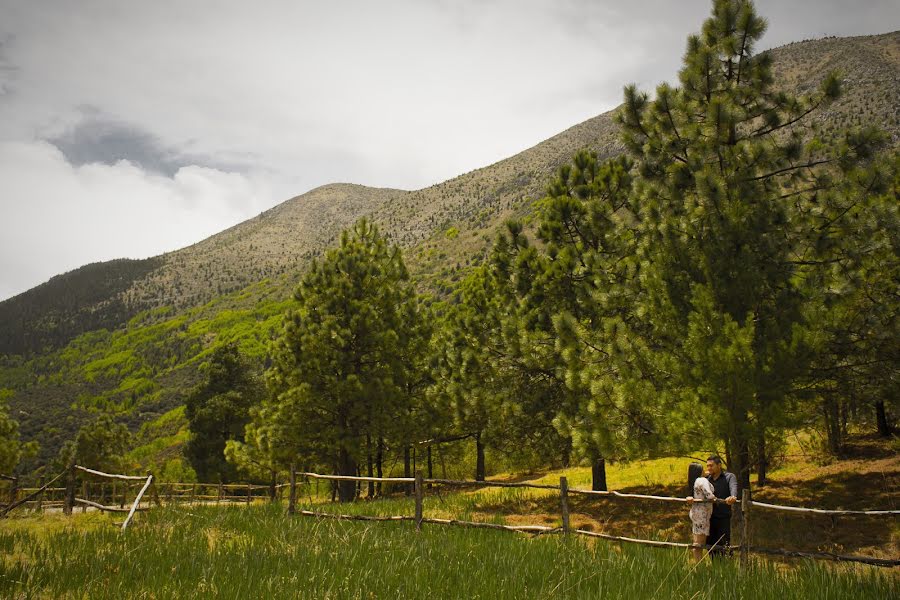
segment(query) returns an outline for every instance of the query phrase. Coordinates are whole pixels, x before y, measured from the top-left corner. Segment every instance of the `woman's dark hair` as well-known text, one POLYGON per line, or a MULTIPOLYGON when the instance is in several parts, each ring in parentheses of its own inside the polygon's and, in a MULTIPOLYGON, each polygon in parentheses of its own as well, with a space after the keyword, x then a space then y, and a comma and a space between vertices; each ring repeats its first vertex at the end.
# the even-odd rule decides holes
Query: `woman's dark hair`
POLYGON ((703 475, 703 466, 699 463, 694 462, 689 465, 688 474, 688 485, 687 487, 688 495, 693 495, 694 484, 697 479, 703 475))

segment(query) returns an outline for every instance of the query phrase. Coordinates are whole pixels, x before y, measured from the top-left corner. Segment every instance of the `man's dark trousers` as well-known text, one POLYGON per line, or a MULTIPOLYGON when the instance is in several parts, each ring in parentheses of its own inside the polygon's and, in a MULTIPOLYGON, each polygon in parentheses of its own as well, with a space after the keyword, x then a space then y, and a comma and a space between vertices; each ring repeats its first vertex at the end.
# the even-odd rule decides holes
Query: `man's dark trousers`
POLYGON ((709 552, 714 556, 724 556, 730 551, 731 525, 731 516, 719 516, 713 515, 710 521, 710 526, 709 535, 707 539, 707 544, 715 546, 709 552))

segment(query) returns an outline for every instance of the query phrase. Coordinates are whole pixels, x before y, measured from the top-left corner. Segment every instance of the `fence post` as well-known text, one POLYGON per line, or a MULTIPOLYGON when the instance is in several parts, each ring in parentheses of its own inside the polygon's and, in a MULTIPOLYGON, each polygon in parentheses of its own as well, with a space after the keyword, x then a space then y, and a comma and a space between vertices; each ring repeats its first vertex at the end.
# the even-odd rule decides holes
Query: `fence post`
MULTIPOLYGON (((37 513, 42 513, 43 505, 42 507, 44 492, 40 491, 37 497, 36 510, 37 513)), ((44 476, 40 476, 38 483, 38 487, 43 489, 44 481, 44 476)))
POLYGON ((68 465, 68 473, 66 483, 66 494, 63 507, 63 513, 69 517, 72 513, 72 509, 74 504, 75 494, 76 475, 75 468, 75 461, 73 456, 68 465))
POLYGON ((189 500, 189 505, 193 505, 195 502, 196 493, 197 489, 197 485, 198 484, 194 483, 191 488, 191 494, 189 500))
POLYGON ((414 483, 415 505, 415 516, 416 530, 421 532, 423 515, 423 497, 424 489, 422 471, 416 470, 414 483))
MULTIPOLYGON (((152 502, 154 502, 158 508, 162 506, 158 492, 157 487, 157 481, 155 476, 152 481, 151 490, 150 488, 152 502)), ((153 475, 151 471, 147 471, 148 477, 153 475)))
MULTIPOLYGON (((83 480, 82 485, 82 495, 83 499, 88 500, 88 485, 86 480, 83 480)), ((86 513, 87 505, 83 503, 82 508, 82 513, 86 513)))
POLYGON ((247 485, 247 493, 246 504, 249 506, 251 503, 251 495, 252 491, 250 482, 247 485))
POLYGON ((15 503, 17 499, 18 493, 18 477, 13 477, 10 481, 9 504, 11 505, 15 503))
POLYGON ((749 515, 751 511, 752 502, 750 496, 750 490, 744 489, 742 493, 741 505, 742 527, 742 533, 740 553, 740 564, 742 568, 746 568, 748 562, 750 541, 749 536, 749 515))
POLYGON ((562 527, 564 535, 570 533, 570 522, 568 500, 568 489, 567 478, 564 476, 560 476, 560 497, 562 517, 562 527))
POLYGON ((296 469, 294 464, 291 464, 290 471, 290 479, 289 492, 288 507, 287 511, 289 515, 294 514, 296 509, 296 469))

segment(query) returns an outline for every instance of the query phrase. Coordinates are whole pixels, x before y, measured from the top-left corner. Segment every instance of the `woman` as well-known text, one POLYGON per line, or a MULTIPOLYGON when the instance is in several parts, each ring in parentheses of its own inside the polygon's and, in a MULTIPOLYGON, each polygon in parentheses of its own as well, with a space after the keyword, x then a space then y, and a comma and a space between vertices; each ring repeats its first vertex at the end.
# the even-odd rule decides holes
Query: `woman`
POLYGON ((702 501, 714 500, 715 496, 712 484, 704 475, 702 465, 698 463, 690 463, 688 473, 688 490, 692 495, 687 497, 687 502, 691 504, 690 515, 692 524, 693 544, 698 547, 692 548, 693 557, 695 561, 701 561, 710 528, 710 520, 712 512, 713 504, 709 502, 694 502, 695 500, 702 501))

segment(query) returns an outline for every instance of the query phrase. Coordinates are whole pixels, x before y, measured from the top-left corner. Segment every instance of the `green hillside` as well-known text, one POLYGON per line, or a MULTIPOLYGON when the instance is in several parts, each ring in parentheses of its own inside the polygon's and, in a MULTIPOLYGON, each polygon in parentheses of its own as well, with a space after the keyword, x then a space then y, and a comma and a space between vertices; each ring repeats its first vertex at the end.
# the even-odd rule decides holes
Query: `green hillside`
MULTIPOLYGON (((0 304, 0 395, 9 397, 11 416, 20 422, 22 438, 40 442, 38 458, 21 466, 23 472, 50 461, 93 411, 112 412, 136 434, 131 459, 137 464, 160 466, 177 455, 177 448, 184 440, 183 405, 187 392, 199 381, 204 361, 217 346, 234 341, 261 369, 266 365, 269 342, 279 328, 284 310, 291 304, 290 293, 309 261, 335 242, 340 231, 366 214, 405 249, 412 274, 421 289, 440 297, 474 264, 480 263, 503 221, 514 216, 527 220, 553 173, 579 149, 592 148, 602 158, 624 152, 611 112, 592 118, 518 155, 420 191, 407 191, 340 184, 320 187, 193 246, 146 261, 116 261, 87 266, 0 304)), ((772 50, 776 75, 794 92, 808 91, 835 68, 843 74, 845 93, 827 112, 818 126, 823 130, 873 122, 885 130, 896 147, 900 135, 900 31, 878 36, 828 39, 797 43, 772 50)))

